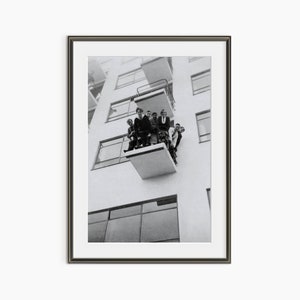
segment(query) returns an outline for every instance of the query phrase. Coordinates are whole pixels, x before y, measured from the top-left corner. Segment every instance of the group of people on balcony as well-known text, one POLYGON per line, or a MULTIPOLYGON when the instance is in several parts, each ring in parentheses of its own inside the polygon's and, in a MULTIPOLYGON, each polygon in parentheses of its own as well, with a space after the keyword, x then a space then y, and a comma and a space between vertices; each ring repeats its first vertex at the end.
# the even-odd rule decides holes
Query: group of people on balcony
POLYGON ((163 109, 158 117, 156 112, 147 111, 145 115, 143 113, 143 109, 137 108, 136 110, 137 116, 134 121, 128 118, 127 123, 129 126, 128 130, 129 146, 127 150, 124 150, 124 152, 131 151, 131 150, 159 143, 165 143, 168 149, 175 164, 177 164, 176 156, 177 149, 182 137, 182 132, 184 132, 184 128, 178 123, 173 127, 171 127, 170 120, 171 119, 167 116, 167 112, 163 109))

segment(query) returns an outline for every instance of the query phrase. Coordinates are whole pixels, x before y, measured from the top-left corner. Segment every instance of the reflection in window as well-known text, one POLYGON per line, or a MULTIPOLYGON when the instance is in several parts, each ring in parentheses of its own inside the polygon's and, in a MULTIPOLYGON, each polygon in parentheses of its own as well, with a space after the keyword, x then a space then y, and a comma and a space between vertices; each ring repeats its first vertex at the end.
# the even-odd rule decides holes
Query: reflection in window
POLYGON ((135 70, 134 70, 121 75, 119 75, 117 82, 116 89, 118 89, 135 83, 141 81, 145 79, 145 75, 142 69, 140 68, 135 70))
POLYGON ((117 207, 101 211, 89 213, 89 242, 179 242, 179 238, 178 217, 176 196, 171 196, 164 199, 133 204, 121 207, 117 207))
POLYGON ((199 141, 200 143, 208 141, 210 141, 211 137, 211 115, 210 111, 206 111, 196 114, 197 125, 198 129, 199 141))
POLYGON ((108 116, 108 121, 112 121, 129 116, 135 114, 137 106, 134 100, 128 99, 115 103, 113 103, 111 104, 108 116))
POLYGON ((191 77, 192 84, 193 94, 194 95, 210 90, 211 82, 211 74, 210 70, 206 70, 206 71, 196 74, 191 77))
POLYGON ((116 138, 106 141, 104 141, 100 142, 100 143, 96 159, 94 166, 94 169, 96 169, 116 164, 127 161, 129 160, 124 156, 123 155, 123 150, 128 148, 128 144, 129 140, 128 140, 127 136, 122 136, 117 138, 116 138))

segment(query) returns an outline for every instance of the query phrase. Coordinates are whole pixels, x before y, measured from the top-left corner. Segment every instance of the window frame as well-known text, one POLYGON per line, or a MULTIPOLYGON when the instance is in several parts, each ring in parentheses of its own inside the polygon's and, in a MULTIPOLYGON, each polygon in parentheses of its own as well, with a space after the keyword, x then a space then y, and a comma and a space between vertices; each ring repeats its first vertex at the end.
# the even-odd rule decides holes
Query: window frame
POLYGON ((127 117, 132 116, 136 114, 136 111, 130 113, 129 108, 130 110, 130 103, 133 102, 134 102, 133 97, 129 97, 127 98, 110 103, 109 108, 107 115, 106 122, 107 123, 122 119, 127 117), (109 116, 112 105, 120 104, 120 103, 128 101, 129 101, 127 114, 117 117, 112 120, 111 121, 109 116))
POLYGON ((191 84, 192 88, 193 96, 206 92, 211 90, 211 69, 208 69, 201 72, 191 75, 191 84), (206 87, 204 87, 200 89, 195 90, 194 87, 194 81, 198 79, 195 79, 195 78, 201 75, 206 75, 204 74, 209 74, 210 80, 210 85, 206 87))
POLYGON ((108 212, 106 219, 101 220, 98 222, 94 221, 90 223, 88 220, 88 226, 98 223, 102 223, 106 222, 105 227, 106 227, 104 237, 104 241, 96 242, 87 242, 90 243, 105 243, 105 241, 109 220, 115 220, 130 217, 136 216, 140 216, 139 231, 139 243, 148 243, 168 242, 173 241, 180 242, 180 230, 179 221, 178 206, 178 202, 177 195, 169 195, 171 196, 161 197, 149 200, 133 203, 112 207, 100 210, 92 211, 93 212, 88 212, 88 216, 91 215, 100 213, 104 212, 108 212), (159 213, 162 211, 167 211, 170 210, 176 210, 176 214, 177 230, 178 237, 176 238, 164 239, 166 240, 144 241, 142 242, 142 233, 143 215, 151 214, 155 213, 159 213), (171 200, 171 202, 165 204, 176 203, 176 207, 169 207, 162 209, 152 210, 143 212, 143 205, 150 203, 162 201, 166 201, 167 202, 171 200), (130 207, 134 207, 136 206, 140 206, 140 212, 119 217, 115 217, 111 218, 111 212, 117 210, 130 207))
MULTIPOLYGON (((199 143, 203 143, 210 142, 211 140, 211 129, 209 133, 201 135, 200 132, 198 122, 201 121, 196 118, 200 115, 202 115, 208 113, 210 114, 210 116, 202 119, 201 120, 207 119, 209 118, 211 120, 211 111, 210 109, 208 110, 202 111, 195 114, 196 119, 196 123, 198 135, 199 143), (206 136, 208 135, 210 136, 209 140, 201 141, 201 137, 206 136)), ((210 124, 211 122, 210 120, 210 124)))
MULTIPOLYGON (((127 136, 127 134, 124 134, 111 138, 99 141, 96 154, 93 165, 91 171, 97 170, 108 167, 124 163, 129 161, 129 159, 127 159, 123 161, 120 160, 123 158, 125 158, 121 156, 122 153, 121 152, 123 147, 123 143, 125 142, 124 138, 128 137, 127 136), (121 143, 120 153, 118 162, 103 166, 97 167, 97 159, 100 153, 101 149, 102 149, 101 144, 115 140, 119 139, 122 138, 123 138, 122 142, 121 143)), ((114 158, 113 158, 101 161, 98 163, 102 162, 106 162, 108 161, 117 159, 117 157, 116 157, 114 158)), ((115 143, 111 145, 114 145, 119 143, 115 143)), ((108 145, 107 147, 109 147, 108 145)))
POLYGON ((119 75, 118 76, 115 87, 115 90, 117 90, 134 84, 138 82, 146 80, 146 76, 142 68, 140 67, 135 69, 124 73, 119 75), (134 80, 130 82, 125 83, 120 85, 118 85, 119 79, 123 76, 127 76, 132 73, 134 73, 134 80), (138 80, 136 80, 136 76, 137 72, 142 72, 144 76, 138 80))

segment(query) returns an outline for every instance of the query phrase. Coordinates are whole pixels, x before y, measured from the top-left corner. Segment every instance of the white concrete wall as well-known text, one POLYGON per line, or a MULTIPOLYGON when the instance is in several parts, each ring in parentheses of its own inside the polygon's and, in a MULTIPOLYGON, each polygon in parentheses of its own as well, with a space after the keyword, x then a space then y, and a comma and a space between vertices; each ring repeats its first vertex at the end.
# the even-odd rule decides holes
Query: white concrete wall
MULTIPOLYGON (((187 57, 174 57, 173 62, 173 92, 176 103, 176 109, 174 113, 174 120, 184 126, 186 130, 183 134, 183 138, 178 149, 178 164, 176 173, 142 180, 130 162, 128 162, 95 170, 89 172, 89 211, 99 210, 120 205, 137 202, 170 195, 177 194, 178 198, 178 210, 180 237, 181 242, 210 242, 210 235, 211 221, 206 189, 210 187, 210 142, 199 143, 196 119, 195 114, 201 111, 210 109, 210 91, 193 96, 190 76, 208 68, 210 63, 210 59, 203 59, 188 63, 187 57)), ((138 67, 140 63, 136 60, 126 64, 120 64, 120 59, 116 59, 113 67, 107 77, 89 132, 89 168, 92 169, 98 149, 99 141, 126 133, 127 129, 126 118, 106 123, 110 103, 136 94, 136 88, 148 82, 140 82, 118 90, 114 90, 118 75, 138 67)))

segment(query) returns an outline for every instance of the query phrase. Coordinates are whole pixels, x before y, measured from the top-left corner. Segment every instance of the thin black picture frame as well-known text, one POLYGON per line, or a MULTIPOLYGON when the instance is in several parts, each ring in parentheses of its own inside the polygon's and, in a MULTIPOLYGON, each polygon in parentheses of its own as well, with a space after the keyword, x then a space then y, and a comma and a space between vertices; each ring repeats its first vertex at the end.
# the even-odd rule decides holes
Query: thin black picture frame
POLYGON ((142 263, 146 264, 151 263, 182 263, 186 264, 190 263, 219 264, 227 264, 231 263, 231 36, 68 36, 67 41, 68 63, 67 62, 68 86, 68 96, 67 108, 68 113, 67 120, 68 124, 67 128, 68 142, 68 161, 67 166, 68 182, 67 208, 68 215, 67 238, 67 263, 84 263, 88 264, 93 263, 142 263), (105 41, 122 41, 126 42, 130 41, 165 42, 191 42, 195 41, 214 42, 226 42, 226 257, 224 258, 133 258, 115 258, 111 259, 101 258, 74 258, 74 234, 73 218, 74 196, 73 167, 74 135, 73 124, 74 120, 73 111, 73 76, 74 42, 94 42, 105 41))

